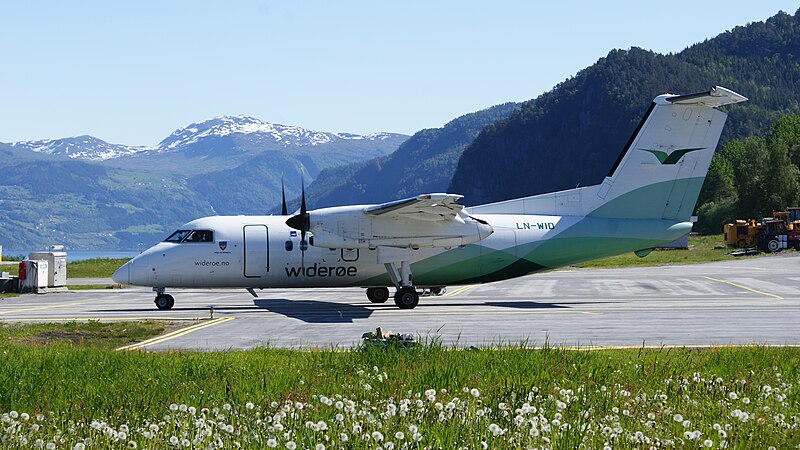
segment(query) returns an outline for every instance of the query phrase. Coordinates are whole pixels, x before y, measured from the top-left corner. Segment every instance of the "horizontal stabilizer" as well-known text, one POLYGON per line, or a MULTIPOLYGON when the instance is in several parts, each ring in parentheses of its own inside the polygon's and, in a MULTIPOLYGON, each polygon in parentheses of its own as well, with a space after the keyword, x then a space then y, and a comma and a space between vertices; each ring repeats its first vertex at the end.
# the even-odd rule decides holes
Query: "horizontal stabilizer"
POLYGON ((725 105, 747 101, 747 98, 735 92, 720 86, 716 86, 705 92, 675 96, 665 98, 665 101, 673 104, 688 105, 702 105, 710 107, 717 107, 725 105))

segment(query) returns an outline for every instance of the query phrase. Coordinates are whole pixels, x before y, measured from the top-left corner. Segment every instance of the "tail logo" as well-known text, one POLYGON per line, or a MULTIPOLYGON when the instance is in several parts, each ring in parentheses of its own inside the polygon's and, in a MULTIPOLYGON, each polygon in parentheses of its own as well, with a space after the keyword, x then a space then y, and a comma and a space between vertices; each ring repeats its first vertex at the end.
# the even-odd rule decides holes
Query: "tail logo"
POLYGON ((686 154, 694 151, 701 150, 704 148, 689 148, 685 149, 679 149, 675 150, 668 154, 665 152, 660 150, 646 149, 639 149, 645 151, 651 153, 656 156, 656 157, 662 165, 674 165, 686 154))

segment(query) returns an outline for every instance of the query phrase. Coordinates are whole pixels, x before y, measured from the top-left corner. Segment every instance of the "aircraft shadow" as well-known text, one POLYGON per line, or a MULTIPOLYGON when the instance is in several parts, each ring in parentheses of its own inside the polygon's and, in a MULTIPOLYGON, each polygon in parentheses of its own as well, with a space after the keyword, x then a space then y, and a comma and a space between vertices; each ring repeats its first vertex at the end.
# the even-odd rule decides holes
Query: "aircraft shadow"
POLYGON ((314 300, 261 299, 255 299, 254 303, 258 308, 300 320, 307 323, 351 323, 355 320, 369 318, 374 311, 366 307, 334 302, 329 302, 314 300))
POLYGON ((489 306, 506 308, 525 309, 560 309, 569 308, 569 306, 565 306, 562 304, 548 303, 544 302, 522 301, 503 301, 499 302, 485 302, 484 305, 489 306))

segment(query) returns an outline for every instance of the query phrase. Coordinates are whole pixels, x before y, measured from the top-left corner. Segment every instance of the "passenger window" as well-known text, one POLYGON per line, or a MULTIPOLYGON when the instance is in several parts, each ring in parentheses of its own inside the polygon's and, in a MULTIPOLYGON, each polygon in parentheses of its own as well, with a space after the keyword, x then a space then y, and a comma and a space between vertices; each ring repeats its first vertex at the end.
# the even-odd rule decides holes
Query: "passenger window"
POLYGON ((193 230, 184 240, 183 242, 213 242, 213 232, 209 230, 193 230))
POLYGON ((177 230, 167 238, 166 237, 165 242, 173 242, 178 243, 182 241, 191 231, 192 230, 177 230))
POLYGON ((285 243, 285 247, 286 251, 292 251, 293 249, 293 243, 291 240, 287 240, 285 243))

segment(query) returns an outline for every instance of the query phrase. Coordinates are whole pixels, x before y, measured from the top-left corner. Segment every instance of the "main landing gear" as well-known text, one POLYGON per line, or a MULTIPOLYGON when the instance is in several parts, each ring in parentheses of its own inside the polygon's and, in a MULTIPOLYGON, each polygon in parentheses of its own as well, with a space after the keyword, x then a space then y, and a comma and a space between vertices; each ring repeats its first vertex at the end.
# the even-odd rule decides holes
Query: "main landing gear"
MULTIPOLYGON (((399 270, 395 262, 385 262, 384 265, 396 289, 394 296, 394 301, 398 308, 403 309, 413 309, 418 305, 420 294, 412 283, 411 276, 410 261, 400 261, 400 265, 399 270)), ((367 289, 366 293, 369 300, 373 303, 383 303, 387 301, 389 297, 389 290, 385 287, 373 287, 367 289)), ((435 286, 430 287, 428 291, 422 293, 429 295, 438 295, 443 291, 443 287, 435 286)))
POLYGON ((165 288, 153 288, 153 291, 156 292, 156 296, 154 302, 159 310, 167 310, 171 309, 174 305, 174 298, 170 295, 165 293, 165 288))

